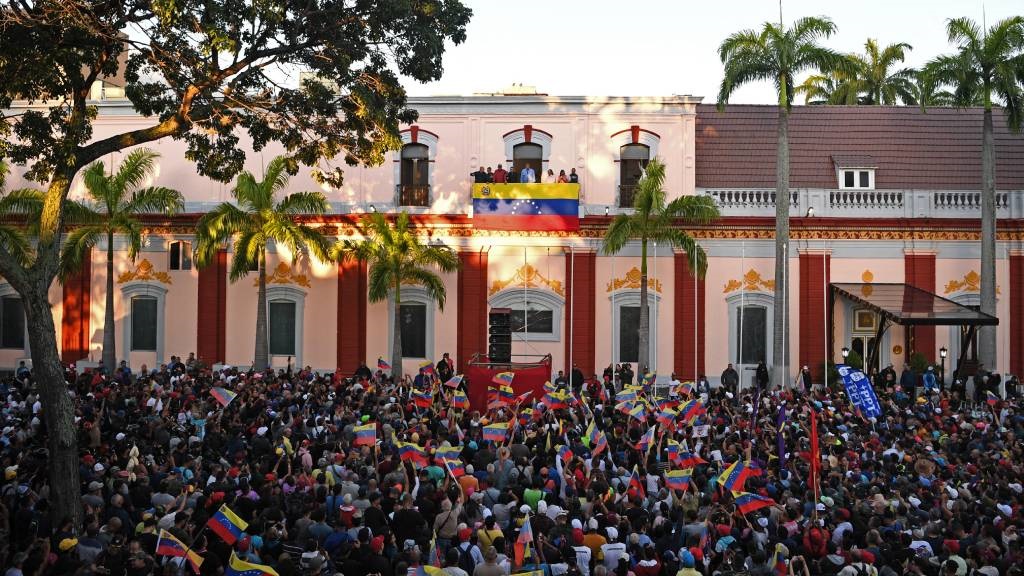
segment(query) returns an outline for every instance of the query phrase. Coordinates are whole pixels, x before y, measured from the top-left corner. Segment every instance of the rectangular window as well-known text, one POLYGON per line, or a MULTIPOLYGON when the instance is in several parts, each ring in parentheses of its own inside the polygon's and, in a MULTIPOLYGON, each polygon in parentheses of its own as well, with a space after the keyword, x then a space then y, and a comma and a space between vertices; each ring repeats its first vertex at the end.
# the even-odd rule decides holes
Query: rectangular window
POLYGON ((2 320, 2 330, 0 330, 0 347, 7 349, 24 349, 25 345, 25 321, 24 312, 21 299, 14 296, 2 297, 2 309, 0 309, 0 320, 2 320))
POLYGON ((296 326, 296 303, 287 301, 276 301, 268 303, 269 341, 270 354, 282 356, 295 354, 296 326))
POLYGON ((760 306, 747 306, 738 308, 737 319, 737 355, 739 359, 737 363, 751 365, 756 364, 760 361, 766 360, 767 346, 767 308, 760 306))
POLYGON ((150 297, 134 297, 131 301, 131 332, 132 338, 131 351, 156 351, 157 347, 157 299, 150 297))
POLYGON ((619 311, 619 355, 618 362, 638 362, 639 358, 639 342, 640 306, 620 306, 619 311))
POLYGON ((427 327, 426 323, 427 309, 425 304, 402 304, 400 308, 401 338, 402 356, 406 358, 426 358, 427 327))
POLYGON ((170 257, 169 270, 192 270, 191 249, 191 242, 175 241, 170 244, 169 252, 170 257))
POLYGON ((511 325, 513 333, 548 334, 553 334, 553 311, 545 308, 535 307, 531 306, 525 318, 523 309, 513 309, 511 313, 511 325))
POLYGON ((854 171, 844 171, 844 188, 855 188, 855 175, 854 171))
POLYGON ((859 171, 859 188, 870 188, 870 177, 868 171, 859 171))

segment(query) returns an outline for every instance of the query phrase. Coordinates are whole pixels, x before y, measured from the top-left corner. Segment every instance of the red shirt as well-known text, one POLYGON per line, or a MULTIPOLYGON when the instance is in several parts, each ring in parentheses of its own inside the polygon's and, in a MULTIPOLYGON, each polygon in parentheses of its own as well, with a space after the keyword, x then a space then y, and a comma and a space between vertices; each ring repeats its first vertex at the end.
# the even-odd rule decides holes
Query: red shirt
POLYGON ((494 171, 492 175, 494 183, 506 183, 507 179, 507 171, 502 168, 498 168, 498 169, 494 171))

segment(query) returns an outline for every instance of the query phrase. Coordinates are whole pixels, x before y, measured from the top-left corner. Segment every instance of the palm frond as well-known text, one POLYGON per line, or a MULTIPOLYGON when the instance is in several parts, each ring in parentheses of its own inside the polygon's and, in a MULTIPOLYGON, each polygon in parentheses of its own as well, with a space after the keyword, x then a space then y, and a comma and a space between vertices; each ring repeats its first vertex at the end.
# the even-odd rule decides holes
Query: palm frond
POLYGON ((327 199, 323 193, 315 191, 297 192, 290 194, 282 199, 276 206, 276 210, 281 213, 291 215, 315 214, 316 215, 325 213, 328 209, 327 199))
POLYGON ((74 229, 69 233, 62 246, 59 268, 59 273, 62 278, 67 278, 80 270, 86 254, 90 253, 95 244, 106 234, 106 228, 102 225, 86 225, 74 229))
POLYGON ((367 295, 370 302, 380 302, 388 299, 395 283, 395 277, 396 271, 389 261, 385 260, 371 260, 367 280, 367 295))
POLYGON ((446 289, 442 279, 439 275, 427 269, 419 267, 411 267, 404 271, 403 280, 415 285, 423 286, 431 298, 438 303, 439 309, 443 310, 446 302, 446 289))
POLYGON ((619 214, 613 219, 604 236, 602 242, 602 249, 605 254, 615 254, 622 250, 629 241, 638 236, 637 231, 638 227, 633 215, 619 214))
POLYGON ((87 167, 82 174, 82 180, 85 185, 87 193, 94 203, 98 204, 103 210, 109 212, 116 206, 117 199, 113 197, 111 190, 110 181, 106 173, 105 167, 101 161, 97 161, 87 167))
POLYGON ((157 152, 144 148, 140 148, 130 152, 121 163, 117 171, 110 179, 109 187, 111 192, 115 193, 119 196, 118 203, 123 200, 124 195, 142 185, 153 173, 156 161, 159 156, 157 152))
POLYGON ((28 267, 33 261, 35 257, 35 251, 33 245, 24 229, 18 227, 2 224, 0 227, 0 249, 2 249, 22 267, 28 267))
POLYGON ((196 227, 196 262, 198 266, 203 267, 212 263, 216 257, 216 253, 228 239, 235 235, 252 231, 255 223, 247 214, 233 204, 225 202, 203 215, 199 220, 196 227))
POLYGON ((130 214, 173 214, 181 211, 184 207, 184 197, 179 191, 163 187, 153 186, 134 190, 126 203, 122 206, 121 210, 130 214))

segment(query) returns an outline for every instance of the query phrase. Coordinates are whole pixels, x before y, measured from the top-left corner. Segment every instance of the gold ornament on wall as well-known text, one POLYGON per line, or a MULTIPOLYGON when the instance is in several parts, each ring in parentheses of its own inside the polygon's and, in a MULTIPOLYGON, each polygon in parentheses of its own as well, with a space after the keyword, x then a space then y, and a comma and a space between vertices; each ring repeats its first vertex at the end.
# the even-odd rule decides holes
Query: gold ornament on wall
POLYGON ((121 284, 133 281, 146 282, 155 281, 166 284, 172 284, 172 280, 170 276, 167 272, 159 271, 155 271, 152 263, 147 259, 142 259, 139 263, 134 271, 126 271, 121 273, 117 278, 117 282, 121 284))
MULTIPOLYGON (((944 292, 946 295, 956 292, 971 292, 976 293, 980 292, 980 288, 981 278, 978 272, 971 270, 964 275, 962 279, 955 279, 951 280, 945 285, 944 292)), ((997 295, 1001 293, 1000 287, 997 284, 996 291, 997 295)))
POLYGON ((524 288, 532 288, 545 287, 564 298, 565 296, 564 289, 561 281, 553 280, 545 277, 533 266, 527 263, 517 269, 513 276, 505 280, 495 280, 492 285, 489 291, 489 297, 509 287, 524 288))
POLYGON ((867 285, 861 286, 860 290, 862 295, 866 297, 870 297, 873 293, 873 287, 869 285, 874 281, 874 276, 872 272, 867 268, 861 275, 861 280, 867 285))
POLYGON ((728 293, 740 290, 751 292, 763 291, 764 292, 773 291, 775 287, 774 280, 762 278, 759 272, 751 268, 741 279, 731 279, 723 286, 723 293, 728 293))
MULTIPOLYGON (((267 284, 294 284, 307 288, 311 287, 308 277, 303 274, 296 274, 290 266, 284 262, 279 262, 277 266, 272 273, 268 275, 266 280, 267 284)), ((254 281, 253 286, 258 286, 259 281, 258 276, 254 281)))
MULTIPOLYGON (((607 285, 607 292, 611 292, 622 289, 639 289, 641 282, 641 273, 638 267, 633 266, 622 278, 613 278, 607 285)), ((649 288, 654 291, 660 293, 662 289, 661 281, 656 278, 652 279, 649 276, 648 281, 649 288)))

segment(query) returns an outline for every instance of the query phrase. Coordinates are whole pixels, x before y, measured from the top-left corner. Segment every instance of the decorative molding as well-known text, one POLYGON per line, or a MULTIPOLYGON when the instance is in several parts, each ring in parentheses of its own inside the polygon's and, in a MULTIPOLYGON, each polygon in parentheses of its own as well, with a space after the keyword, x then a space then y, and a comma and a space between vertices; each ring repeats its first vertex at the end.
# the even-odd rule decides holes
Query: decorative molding
MULTIPOLYGON (((627 271, 623 277, 619 278, 614 278, 607 283, 606 292, 611 292, 623 289, 640 289, 641 281, 641 273, 638 267, 635 266, 627 271)), ((650 289, 658 293, 662 293, 662 285, 660 280, 656 278, 653 279, 649 278, 648 283, 650 289)))
MULTIPOLYGON (((282 285, 295 284, 307 288, 311 287, 308 277, 304 274, 296 274, 290 266, 284 262, 279 262, 273 272, 267 276, 266 284, 277 284, 282 285)), ((259 281, 258 276, 254 281, 253 286, 258 286, 259 281)))
POLYGON ((156 281, 165 284, 173 284, 172 280, 169 274, 163 271, 155 271, 153 265, 149 260, 144 258, 139 263, 135 271, 124 271, 118 276, 117 283, 122 284, 133 281, 142 282, 149 282, 156 281))
POLYGON ((867 283, 872 283, 874 279, 874 273, 869 269, 867 269, 862 273, 861 278, 862 282, 867 283))
POLYGON ((488 295, 489 297, 494 295, 510 286, 522 288, 536 288, 541 286, 545 286, 563 298, 565 298, 565 293, 562 281, 552 280, 545 277, 534 267, 530 264, 526 263, 517 270, 512 277, 505 280, 497 280, 493 282, 488 295))
MULTIPOLYGON (((944 292, 947 295, 958 292, 979 293, 981 278, 978 272, 971 270, 964 275, 962 279, 952 279, 945 285, 944 292)), ((1000 287, 997 284, 996 291, 997 295, 1001 293, 1000 287)))
POLYGON ((730 279, 723 287, 723 293, 727 294, 741 289, 747 292, 766 292, 773 291, 775 287, 775 281, 772 279, 763 279, 758 271, 751 269, 740 279, 730 279))

